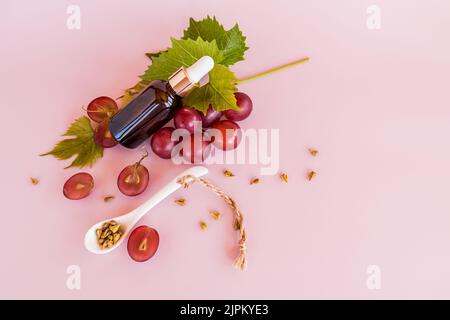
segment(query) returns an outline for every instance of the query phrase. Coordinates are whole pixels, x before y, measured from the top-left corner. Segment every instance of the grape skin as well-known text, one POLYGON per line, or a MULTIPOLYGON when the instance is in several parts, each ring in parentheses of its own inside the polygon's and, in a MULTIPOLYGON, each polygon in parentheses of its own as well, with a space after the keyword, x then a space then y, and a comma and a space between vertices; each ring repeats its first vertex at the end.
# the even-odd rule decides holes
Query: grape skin
POLYGON ((240 142, 242 136, 242 132, 239 125, 233 121, 229 120, 219 120, 212 124, 211 128, 206 132, 210 132, 213 142, 214 146, 220 149, 225 151, 232 150, 236 148, 240 142))
POLYGON ((109 130, 108 126, 109 124, 109 119, 106 119, 100 123, 97 127, 94 134, 94 140, 96 144, 104 148, 110 148, 116 146, 118 143, 114 138, 109 130))
POLYGON ((175 112, 174 121, 175 128, 180 129, 184 129, 188 130, 192 134, 197 129, 197 125, 201 129, 202 118, 200 113, 196 110, 192 108, 184 106, 175 112))
POLYGON ((181 143, 181 154, 186 161, 194 164, 197 163, 201 163, 208 158, 211 152, 211 143, 205 134, 201 133, 197 133, 190 136, 184 137, 181 143))
POLYGON ((65 183, 63 187, 63 193, 65 197, 71 200, 79 200, 84 198, 88 196, 91 192, 94 186, 94 180, 92 176, 88 173, 84 172, 80 172, 70 177, 65 183))
POLYGON ((222 111, 215 111, 212 107, 210 105, 205 116, 203 113, 200 113, 202 120, 202 124, 203 128, 207 128, 211 126, 211 124, 212 124, 217 121, 222 117, 223 113, 222 111))
POLYGON ((102 96, 95 99, 90 102, 87 108, 87 113, 90 119, 98 123, 110 118, 118 111, 118 107, 116 102, 112 98, 104 96, 102 96))
POLYGON ((152 149, 155 154, 164 159, 170 159, 172 151, 175 145, 179 143, 178 141, 172 141, 171 138, 172 134, 175 129, 171 127, 165 127, 158 130, 151 138, 150 144, 152 149))
POLYGON ((159 246, 159 236, 158 232, 154 229, 150 227, 144 225, 138 227, 132 231, 129 237, 127 245, 127 250, 131 259, 137 262, 143 262, 149 260, 156 252, 159 246))
POLYGON ((251 113, 253 108, 253 104, 252 101, 248 95, 244 93, 240 92, 237 92, 234 94, 237 101, 237 106, 241 109, 237 110, 232 110, 232 109, 224 111, 224 115, 228 120, 237 121, 241 121, 247 118, 251 113))
POLYGON ((138 163, 131 165, 124 168, 120 173, 117 180, 117 184, 119 189, 124 195, 131 196, 136 196, 140 194, 145 191, 148 185, 149 179, 149 173, 146 167, 138 163))

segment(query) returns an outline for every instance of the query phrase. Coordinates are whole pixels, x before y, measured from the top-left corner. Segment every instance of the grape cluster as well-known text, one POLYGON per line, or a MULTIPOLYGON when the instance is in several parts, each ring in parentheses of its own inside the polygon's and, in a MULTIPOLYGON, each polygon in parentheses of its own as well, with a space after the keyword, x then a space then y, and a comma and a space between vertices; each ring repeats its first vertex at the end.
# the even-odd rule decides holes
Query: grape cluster
POLYGON ((211 154, 211 145, 217 148, 225 151, 235 149, 238 145, 242 135, 240 126, 236 122, 246 119, 252 111, 253 105, 250 97, 246 94, 238 91, 235 95, 239 110, 215 111, 211 106, 205 114, 186 106, 179 109, 174 116, 174 127, 166 127, 162 128, 153 135, 150 141, 151 148, 155 154, 164 159, 171 159, 173 148, 179 143, 183 144, 179 149, 181 154, 185 160, 192 163, 196 163, 204 161, 211 154), (191 139, 184 139, 181 141, 172 141, 172 134, 175 129, 186 129, 191 135, 191 139), (195 134, 196 130, 202 132, 202 134, 195 134), (195 127, 200 123, 200 128, 195 127), (227 119, 221 120, 222 116, 227 119), (210 135, 209 132, 216 132, 210 135))

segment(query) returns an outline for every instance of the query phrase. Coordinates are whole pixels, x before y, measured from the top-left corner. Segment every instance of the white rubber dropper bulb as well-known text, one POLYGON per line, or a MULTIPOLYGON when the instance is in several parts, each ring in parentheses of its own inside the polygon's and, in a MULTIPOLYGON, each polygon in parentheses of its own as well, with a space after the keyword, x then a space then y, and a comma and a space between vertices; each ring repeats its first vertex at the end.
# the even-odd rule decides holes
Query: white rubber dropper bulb
POLYGON ((197 83, 213 69, 214 65, 214 60, 209 56, 203 56, 192 65, 186 69, 186 71, 190 79, 193 83, 197 83))

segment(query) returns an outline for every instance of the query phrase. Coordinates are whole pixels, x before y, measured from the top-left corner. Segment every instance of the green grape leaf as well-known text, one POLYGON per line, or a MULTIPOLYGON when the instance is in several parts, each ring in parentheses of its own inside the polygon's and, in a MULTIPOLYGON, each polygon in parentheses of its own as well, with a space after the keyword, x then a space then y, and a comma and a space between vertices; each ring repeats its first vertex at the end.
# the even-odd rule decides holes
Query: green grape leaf
POLYGON ((40 156, 51 155, 60 160, 65 160, 76 156, 70 165, 65 168, 76 167, 82 168, 87 165, 91 166, 99 159, 103 156, 103 148, 97 145, 94 141, 94 132, 89 117, 83 116, 73 122, 63 136, 74 137, 69 139, 65 139, 61 141, 50 151, 40 156))
POLYGON ((199 21, 190 18, 189 28, 184 31, 183 39, 191 39, 195 40, 199 37, 206 41, 212 42, 211 41, 215 40, 219 49, 222 51, 223 57, 221 64, 228 66, 235 64, 236 62, 244 60, 244 53, 248 48, 246 45, 246 38, 242 33, 237 23, 232 29, 227 31, 215 18, 208 17, 199 21))
POLYGON ((215 40, 209 42, 199 38, 195 40, 189 39, 179 40, 171 38, 172 47, 167 50, 167 52, 161 52, 160 55, 152 57, 152 63, 141 78, 148 81, 159 80, 166 80, 176 71, 182 66, 187 67, 192 65, 200 58, 206 55, 211 57, 216 63, 220 63, 223 59, 222 54, 217 45, 215 40))
POLYGON ((209 82, 203 86, 195 89, 183 99, 184 104, 203 112, 205 115, 210 104, 214 110, 219 111, 230 109, 239 110, 234 94, 237 90, 236 85, 237 79, 233 73, 228 67, 220 65, 216 65, 209 73, 209 82))
POLYGON ((146 53, 145 55, 152 61, 153 61, 153 59, 158 57, 163 53, 167 52, 167 50, 162 50, 162 51, 150 53, 146 53))

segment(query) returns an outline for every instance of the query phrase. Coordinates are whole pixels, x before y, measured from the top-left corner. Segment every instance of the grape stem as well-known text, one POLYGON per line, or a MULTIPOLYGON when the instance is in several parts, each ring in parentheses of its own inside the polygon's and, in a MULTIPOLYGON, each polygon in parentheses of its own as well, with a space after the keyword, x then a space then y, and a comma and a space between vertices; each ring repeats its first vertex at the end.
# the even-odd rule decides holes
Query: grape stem
POLYGON ((288 64, 283 65, 279 67, 271 69, 267 71, 242 79, 237 79, 237 84, 239 84, 250 81, 254 79, 262 77, 291 67, 302 63, 305 62, 309 61, 309 57, 306 57, 288 64))
POLYGON ((139 166, 144 159, 149 156, 149 154, 147 150, 145 148, 145 154, 143 154, 139 161, 138 160, 135 164, 135 167, 139 166))

